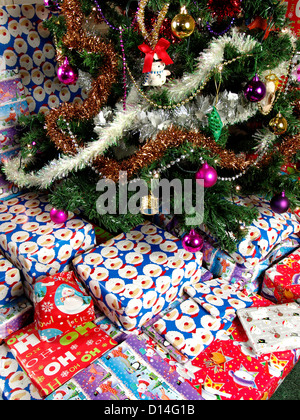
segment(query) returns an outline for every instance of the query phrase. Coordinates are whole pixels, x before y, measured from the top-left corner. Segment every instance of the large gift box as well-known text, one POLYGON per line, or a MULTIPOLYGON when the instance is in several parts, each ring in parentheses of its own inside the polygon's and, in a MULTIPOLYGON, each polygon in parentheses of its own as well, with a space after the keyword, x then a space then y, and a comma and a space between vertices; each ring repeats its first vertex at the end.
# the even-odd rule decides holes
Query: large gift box
POLYGON ((20 272, 16 267, 14 267, 12 263, 6 259, 0 254, 0 305, 4 305, 8 303, 16 298, 20 296, 24 293, 23 287, 21 279, 20 272))
MULTIPOLYGON (((210 344, 210 346, 196 358, 192 362, 194 370, 190 382, 198 391, 204 400, 264 400, 269 399, 294 367, 300 358, 300 350, 298 349, 275 352, 268 353, 260 356, 253 352, 251 345, 248 340, 248 337, 237 317, 233 322, 229 335, 221 337, 210 344)), ((256 295, 253 299, 255 306, 266 307, 273 304, 271 302, 256 295)))
POLYGON ((6 338, 11 334, 17 331, 22 328, 27 324, 31 322, 33 318, 33 306, 29 300, 24 296, 22 296, 4 305, 0 305, 0 342, 6 338))
POLYGON ((0 249, 4 256, 20 269, 23 276, 25 293, 32 301, 34 284, 38 279, 64 271, 70 271, 71 262, 74 257, 95 245, 95 233, 92 225, 69 211, 69 218, 65 223, 57 224, 51 221, 50 214, 52 207, 49 203, 47 197, 33 193, 28 193, 3 202, 0 206, 0 249))
POLYGON ((300 248, 267 270, 265 273, 262 289, 263 296, 273 301, 280 303, 285 303, 292 302, 296 300, 300 301, 300 248))
POLYGON ((95 360, 118 344, 97 326, 90 321, 84 325, 77 327, 73 330, 49 342, 41 341, 37 330, 34 324, 28 326, 13 334, 6 339, 6 343, 13 352, 19 364, 25 371, 37 389, 42 398, 47 396, 66 382, 78 372, 88 366, 95 360))
MULTIPOLYGON (((184 356, 189 359, 192 360, 207 348, 213 341, 219 337, 226 336, 232 324, 232 320, 236 317, 236 309, 249 307, 253 304, 252 300, 233 285, 231 285, 221 279, 214 279, 191 286, 185 286, 187 297, 154 319, 150 331, 152 337, 158 342, 169 343, 168 349, 172 347, 182 354, 181 360, 172 351, 171 355, 179 361, 184 361, 184 356)), ((145 331, 149 330, 149 325, 146 326, 145 331)))
POLYGON ((167 232, 148 222, 146 222, 128 233, 124 233, 75 258, 73 262, 74 268, 79 278, 85 283, 101 311, 117 325, 122 327, 126 330, 133 330, 140 327, 150 319, 172 303, 177 297, 183 295, 183 288, 185 284, 197 284, 201 279, 202 254, 200 252, 193 254, 184 250, 180 240, 167 232))

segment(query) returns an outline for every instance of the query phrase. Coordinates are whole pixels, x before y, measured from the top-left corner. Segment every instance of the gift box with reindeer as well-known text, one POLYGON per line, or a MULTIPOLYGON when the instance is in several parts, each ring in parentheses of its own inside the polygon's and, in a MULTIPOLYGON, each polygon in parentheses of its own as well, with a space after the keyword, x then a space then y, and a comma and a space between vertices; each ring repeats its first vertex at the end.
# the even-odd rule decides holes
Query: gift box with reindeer
POLYGON ((187 251, 183 248, 181 240, 153 224, 146 222, 128 233, 124 233, 75 258, 73 264, 76 274, 86 285, 101 311, 117 325, 127 330, 133 330, 140 327, 171 304, 179 296, 183 295, 183 289, 186 284, 195 284, 201 281, 202 252, 192 253, 187 251))

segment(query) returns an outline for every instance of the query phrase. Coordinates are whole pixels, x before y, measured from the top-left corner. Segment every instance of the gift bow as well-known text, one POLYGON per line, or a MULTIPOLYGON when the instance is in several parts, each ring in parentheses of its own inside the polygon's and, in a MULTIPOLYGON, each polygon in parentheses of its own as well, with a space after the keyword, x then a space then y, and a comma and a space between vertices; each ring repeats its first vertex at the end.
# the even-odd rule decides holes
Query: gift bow
POLYGON ((144 43, 138 46, 139 50, 146 54, 145 61, 144 59, 144 64, 143 73, 146 73, 151 72, 153 60, 154 60, 154 54, 156 53, 159 58, 167 65, 169 64, 173 64, 172 60, 166 51, 169 47, 171 43, 167 40, 163 38, 161 38, 156 45, 154 49, 153 49, 148 45, 144 43))

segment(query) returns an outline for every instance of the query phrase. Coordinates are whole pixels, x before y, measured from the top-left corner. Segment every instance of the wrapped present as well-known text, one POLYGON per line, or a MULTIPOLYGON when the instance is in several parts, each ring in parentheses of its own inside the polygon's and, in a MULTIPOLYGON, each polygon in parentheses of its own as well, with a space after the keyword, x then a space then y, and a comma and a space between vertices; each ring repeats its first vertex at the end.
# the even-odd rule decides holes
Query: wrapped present
POLYGON ((28 326, 9 336, 6 340, 8 347, 13 351, 18 362, 25 371, 37 389, 41 397, 45 397, 51 393, 73 377, 73 375, 88 366, 95 360, 118 344, 91 321, 86 324, 76 328, 66 334, 48 342, 40 340, 38 332, 33 323, 28 326))
POLYGON ((1 22, 0 20, 1 42, 4 68, 8 74, 13 74, 12 70, 18 67, 25 90, 26 97, 30 112, 39 113, 37 112, 46 113, 52 108, 58 107, 61 102, 75 102, 80 103, 83 101, 81 88, 78 83, 68 86, 59 82, 57 78, 57 70, 59 65, 56 60, 56 49, 49 31, 43 25, 43 21, 47 20, 57 13, 51 11, 43 4, 14 4, 0 7, 1 22))
POLYGON ((0 127, 2 130, 16 125, 17 123, 18 117, 21 115, 29 115, 28 107, 26 99, 21 101, 19 101, 6 103, 0 106, 0 127))
MULTIPOLYGON (((292 212, 288 211, 282 214, 276 213, 271 209, 269 200, 254 196, 244 197, 235 196, 231 198, 236 205, 248 207, 256 207, 259 213, 259 217, 251 225, 247 227, 247 232, 246 237, 238 242, 236 251, 230 254, 235 262, 242 265, 246 268, 251 269, 264 260, 273 249, 292 235, 300 232, 300 224, 296 217, 292 212)), ((209 234, 205 226, 202 226, 203 230, 209 234)))
POLYGON ((197 284, 201 279, 202 254, 200 252, 193 254, 184 250, 180 240, 149 222, 145 222, 126 234, 122 234, 75 258, 72 264, 79 278, 85 283, 101 311, 117 325, 127 330, 133 330, 141 326, 168 306, 179 296, 183 294, 183 288, 186 283, 197 284))
POLYGON ((114 373, 110 372, 97 360, 88 367, 78 373, 68 382, 48 396, 45 400, 115 400, 119 401, 136 399, 133 394, 133 393, 128 390, 114 373))
MULTIPOLYGON (((20 77, 18 73, 18 69, 14 69, 10 71, 5 70, 5 66, 4 62, 6 59, 4 54, 4 58, 0 56, 0 64, 2 61, 3 66, 0 66, 0 92, 0 157, 1 163, 6 161, 18 155, 20 148, 18 140, 17 129, 18 118, 22 115, 29 115, 29 110, 27 102, 25 98, 25 90, 20 77)), ((15 187, 13 183, 7 181, 4 175, 0 175, 0 199, 6 198, 14 194, 19 191, 17 187, 15 187)))
POLYGON ((0 305, 4 305, 16 298, 24 294, 24 292, 19 269, 13 266, 13 264, 4 257, 5 256, 0 255, 0 305))
POLYGON ((99 363, 107 369, 110 373, 115 374, 123 385, 133 394, 136 399, 141 400, 201 400, 201 398, 195 389, 188 384, 173 368, 173 366, 166 362, 154 348, 148 338, 141 335, 130 335, 127 340, 99 359, 99 363))
POLYGON ((10 350, 7 345, 3 344, 0 347, 0 400, 41 400, 41 398, 36 387, 32 383, 28 376, 20 366, 10 350))
MULTIPOLYGON (((299 230, 299 223, 295 222, 297 218, 296 213, 292 216, 289 212, 282 215, 276 214, 270 211, 269 202, 264 200, 262 203, 260 218, 249 227, 254 232, 247 240, 252 240, 258 250, 259 260, 250 258, 248 263, 244 263, 244 257, 239 256, 238 252, 234 254, 230 255, 225 251, 220 249, 215 239, 203 232, 204 244, 202 249, 204 266, 212 273, 214 277, 221 278, 235 284, 243 285, 248 293, 254 293, 259 291, 261 286, 263 273, 273 263, 287 254, 291 252, 300 245, 299 230), (274 237, 269 236, 275 229, 279 229, 274 237), (270 213, 278 220, 279 224, 270 217, 270 213), (285 223, 285 218, 291 218, 290 223, 285 223), (257 226, 262 230, 258 234, 257 226)), ((179 222, 176 216, 166 215, 156 215, 153 220, 169 232, 178 237, 182 237, 185 233, 180 227, 179 222)), ((244 205, 258 205, 259 199, 255 197, 250 197, 245 201, 244 205)), ((209 234, 204 225, 200 226, 209 234)), ((241 199, 235 197, 236 202, 241 199)), ((243 247, 247 241, 246 237, 244 243, 243 247)))
POLYGON ((31 322, 33 318, 33 307, 29 300, 24 296, 22 296, 4 305, 0 305, 0 342, 6 338, 11 334, 17 331, 25 326, 31 322))
POLYGON ((37 329, 41 340, 48 341, 57 336, 64 334, 81 325, 94 320, 95 316, 94 307, 92 299, 78 282, 73 271, 66 273, 60 273, 36 282, 34 289, 35 323, 37 329))
POLYGON ((166 312, 160 319, 156 319, 152 326, 157 333, 177 350, 189 359, 194 359, 217 338, 227 334, 235 317, 237 309, 251 306, 253 303, 251 299, 240 291, 233 285, 231 285, 221 279, 215 279, 207 282, 185 286, 185 290, 189 297, 180 304, 166 312))
POLYGON ((277 303, 286 303, 296 301, 300 302, 300 247, 298 249, 282 260, 268 269, 265 273, 261 292, 263 296, 277 303))
POLYGON ((233 284, 237 284, 246 289, 248 293, 255 293, 259 291, 262 283, 264 273, 272 263, 273 264, 287 254, 288 254, 300 246, 300 238, 294 234, 273 248, 271 252, 258 264, 251 268, 247 268, 240 264, 236 263, 232 257, 224 251, 220 250, 214 242, 206 236, 202 250, 203 256, 203 262, 205 265, 215 277, 219 277, 233 284))
MULTIPOLYGON (((265 400, 270 398, 287 375, 288 375, 300 358, 300 350, 290 350, 278 352, 273 352, 259 356, 255 354, 249 344, 247 336, 238 318, 237 317, 234 321, 227 337, 220 337, 216 340, 203 352, 191 362, 194 368, 194 374, 192 379, 188 380, 198 391, 204 400, 265 400)), ((267 307, 273 304, 257 295, 252 297, 254 306, 267 307)))
POLYGON ((258 307, 238 310, 238 316, 249 339, 250 344, 256 354, 260 355, 273 352, 289 350, 300 348, 300 308, 298 304, 294 303, 285 303, 287 304, 276 305, 262 308, 258 307))
POLYGON ((16 74, 12 77, 9 76, 1 80, 0 81, 0 104, 2 105, 7 102, 15 102, 21 99, 21 100, 25 99, 25 91, 20 76, 16 74))
POLYGON ((21 270, 23 277, 23 283, 26 295, 33 301, 33 290, 35 281, 63 271, 70 271, 72 259, 77 255, 87 250, 95 245, 95 234, 92 225, 73 213, 69 212, 68 220, 61 224, 56 224, 50 220, 50 212, 52 207, 48 202, 48 198, 34 193, 27 193, 3 202, 0 206, 0 249, 5 257, 21 270))

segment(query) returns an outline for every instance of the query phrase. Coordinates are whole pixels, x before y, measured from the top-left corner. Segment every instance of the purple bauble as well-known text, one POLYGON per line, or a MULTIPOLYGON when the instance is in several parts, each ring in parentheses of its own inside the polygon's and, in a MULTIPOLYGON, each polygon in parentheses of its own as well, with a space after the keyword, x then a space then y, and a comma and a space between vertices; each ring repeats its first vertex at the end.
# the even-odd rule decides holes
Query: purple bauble
POLYGON ((264 83, 260 81, 260 80, 257 74, 253 77, 253 78, 246 86, 244 90, 244 94, 247 100, 251 102, 258 102, 262 100, 266 95, 266 87, 264 83))
POLYGON ((201 250, 203 246, 203 238, 193 229, 192 229, 189 234, 185 235, 182 240, 182 244, 184 249, 187 251, 192 253, 197 252, 201 250))
POLYGON ((200 185, 204 182, 204 187, 207 188, 211 187, 217 183, 218 178, 216 170, 213 167, 209 166, 207 162, 206 161, 196 174, 196 180, 200 185))
POLYGON ((55 208, 54 208, 50 211, 50 215, 51 221, 55 223, 56 224, 61 224, 65 223, 68 219, 68 212, 63 210, 59 210, 55 208))
POLYGON ((49 10, 53 12, 58 11, 61 9, 60 6, 59 2, 55 0, 44 0, 44 6, 48 8, 49 10))
POLYGON ((285 194, 284 190, 281 194, 278 194, 273 197, 270 202, 270 206, 272 210, 276 213, 285 213, 289 208, 290 204, 288 199, 285 195, 285 194))
POLYGON ((78 78, 78 71, 71 66, 67 58, 65 58, 64 62, 58 69, 57 74, 59 81, 65 84, 66 85, 75 84, 78 78))

